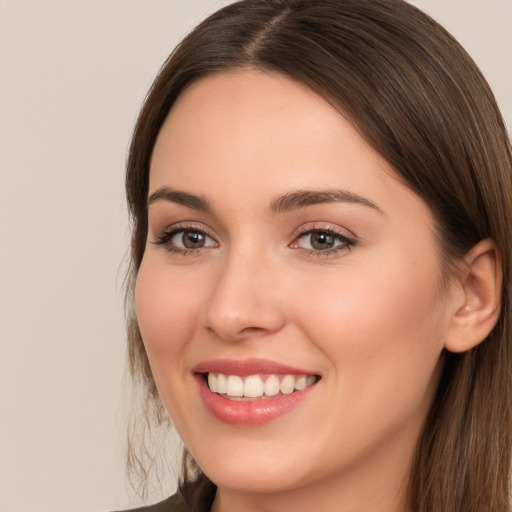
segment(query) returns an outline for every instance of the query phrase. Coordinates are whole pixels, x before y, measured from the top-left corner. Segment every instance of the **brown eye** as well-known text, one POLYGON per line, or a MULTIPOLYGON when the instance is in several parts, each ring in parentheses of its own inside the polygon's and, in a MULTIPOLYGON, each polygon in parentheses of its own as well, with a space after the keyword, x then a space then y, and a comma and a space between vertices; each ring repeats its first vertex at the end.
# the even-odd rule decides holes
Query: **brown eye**
POLYGON ((165 231, 155 238, 154 245, 163 246, 171 253, 188 254, 198 254, 201 249, 206 248, 213 248, 218 247, 218 243, 210 236, 200 229, 186 228, 176 228, 165 231))
POLYGON ((331 254, 336 253, 338 250, 342 250, 354 245, 355 241, 339 233, 330 230, 314 229, 301 234, 292 245, 293 248, 300 248, 311 252, 331 254))
POLYGON ((335 244, 336 240, 332 234, 324 232, 314 232, 310 234, 310 244, 313 249, 321 251, 333 248, 335 244))
POLYGON ((172 238, 172 242, 175 246, 187 249, 198 249, 204 247, 206 242, 206 235, 200 232, 196 231, 182 231, 175 234, 172 238))

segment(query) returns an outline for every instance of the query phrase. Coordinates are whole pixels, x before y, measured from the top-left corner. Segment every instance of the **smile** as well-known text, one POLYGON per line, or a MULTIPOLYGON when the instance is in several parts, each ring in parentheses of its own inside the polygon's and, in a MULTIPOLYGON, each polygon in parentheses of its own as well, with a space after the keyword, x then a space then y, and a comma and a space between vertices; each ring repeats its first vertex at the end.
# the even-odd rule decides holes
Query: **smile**
POLYGON ((207 411, 223 423, 234 425, 257 425, 270 422, 297 408, 316 389, 321 377, 311 372, 267 360, 251 359, 247 360, 218 360, 206 361, 197 365, 192 369, 201 399, 207 411))
POLYGON ((279 395, 288 395, 297 391, 301 391, 317 382, 313 375, 273 374, 261 374, 251 375, 243 377, 238 375, 226 375, 222 373, 216 373, 210 372, 207 377, 208 386, 211 391, 232 400, 257 399, 272 397, 279 395))

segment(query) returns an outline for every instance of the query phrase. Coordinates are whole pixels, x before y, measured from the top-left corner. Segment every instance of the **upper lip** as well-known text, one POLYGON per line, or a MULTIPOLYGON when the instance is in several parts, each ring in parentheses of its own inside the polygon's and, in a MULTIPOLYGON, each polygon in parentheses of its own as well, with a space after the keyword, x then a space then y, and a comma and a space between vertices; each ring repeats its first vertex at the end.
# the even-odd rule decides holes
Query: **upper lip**
POLYGON ((192 373, 221 373, 227 375, 231 375, 246 376, 258 374, 281 374, 304 375, 315 375, 315 373, 307 370, 297 368, 266 359, 247 359, 243 360, 227 359, 217 359, 200 362, 192 368, 192 373))

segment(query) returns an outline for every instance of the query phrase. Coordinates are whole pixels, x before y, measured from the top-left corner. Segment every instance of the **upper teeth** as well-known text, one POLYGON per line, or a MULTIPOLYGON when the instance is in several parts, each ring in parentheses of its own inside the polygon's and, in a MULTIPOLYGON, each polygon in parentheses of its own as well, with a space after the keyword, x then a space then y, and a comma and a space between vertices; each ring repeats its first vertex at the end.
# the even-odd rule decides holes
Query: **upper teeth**
POLYGON ((210 390, 216 393, 228 395, 230 397, 246 397, 255 398, 264 396, 274 396, 280 393, 285 394, 289 394, 296 390, 301 390, 313 384, 316 380, 314 376, 300 375, 251 375, 246 377, 242 377, 235 375, 227 375, 220 373, 208 373, 208 383, 210 390))

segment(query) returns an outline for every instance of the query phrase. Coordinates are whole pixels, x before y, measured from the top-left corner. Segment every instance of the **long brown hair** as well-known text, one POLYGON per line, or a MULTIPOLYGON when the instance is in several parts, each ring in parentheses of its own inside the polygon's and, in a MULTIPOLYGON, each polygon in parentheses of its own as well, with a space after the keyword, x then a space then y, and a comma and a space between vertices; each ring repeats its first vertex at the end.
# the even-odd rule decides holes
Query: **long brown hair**
MULTIPOLYGON (((445 270, 483 238, 492 238, 500 249, 504 274, 501 313, 498 323, 485 341, 465 354, 443 353, 444 365, 440 383, 417 449, 409 484, 408 506, 416 512, 508 512, 512 429, 511 301, 510 292, 512 261, 512 158, 509 140, 492 92, 473 61, 450 34, 428 16, 402 0, 245 0, 229 5, 208 18, 184 39, 164 64, 147 97, 137 122, 130 150, 126 179, 126 193, 132 221, 131 271, 127 289, 128 334, 130 366, 133 377, 144 385, 146 404, 154 405, 156 423, 166 422, 133 310, 133 287, 143 255, 147 233, 146 205, 151 154, 159 131, 174 102, 188 85, 209 74, 251 67, 281 73, 302 82, 332 103, 393 167, 402 180, 428 204, 436 220, 438 236, 445 270)), ((216 489, 186 453, 180 491, 192 510, 208 510, 216 489)))

